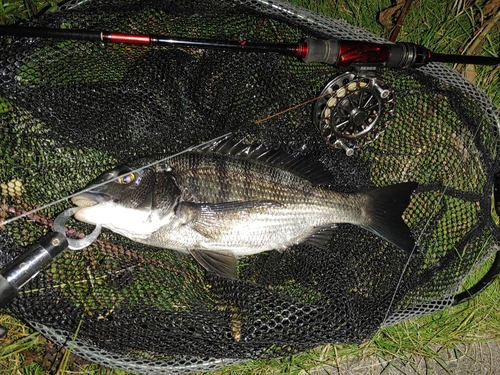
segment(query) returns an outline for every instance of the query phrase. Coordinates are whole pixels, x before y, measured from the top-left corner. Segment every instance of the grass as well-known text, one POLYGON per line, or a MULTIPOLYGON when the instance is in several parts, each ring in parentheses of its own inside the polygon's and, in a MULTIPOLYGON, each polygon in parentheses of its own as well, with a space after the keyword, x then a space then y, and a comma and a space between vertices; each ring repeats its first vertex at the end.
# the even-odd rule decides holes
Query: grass
MULTIPOLYGON (((487 290, 469 302, 380 330, 373 339, 360 345, 327 345, 302 353, 284 358, 249 362, 219 370, 216 375, 243 374, 295 374, 322 365, 335 366, 351 357, 379 356, 390 362, 395 361, 411 362, 414 355, 437 361, 447 371, 446 365, 439 359, 440 352, 446 348, 460 350, 462 344, 500 340, 500 283, 497 279, 487 290)), ((456 0, 415 0, 397 40, 422 44, 433 51, 441 53, 460 53, 467 50, 474 40, 481 47, 477 53, 493 56, 497 56, 500 43, 500 31, 498 25, 491 27, 488 34, 476 37, 476 33, 484 25, 483 10, 486 0, 471 2, 456 0)), ((5 315, 0 315, 0 325, 9 328, 9 334, 0 341, 0 374, 25 375, 38 375, 71 373, 76 374, 110 374, 125 375, 123 371, 105 369, 93 364, 85 363, 70 355, 70 351, 61 351, 15 318, 5 315)), ((378 12, 393 5, 392 0, 293 0, 293 3, 329 16, 342 18, 354 25, 367 29, 377 35, 388 37, 391 32, 377 21, 378 12)), ((14 0, 7 3, 3 1, 0 10, 0 24, 10 24, 29 19, 43 11, 52 11, 56 9, 58 0, 14 0)), ((460 70, 481 87, 493 102, 500 108, 500 85, 499 80, 500 68, 476 66, 466 71, 463 66, 460 70)))

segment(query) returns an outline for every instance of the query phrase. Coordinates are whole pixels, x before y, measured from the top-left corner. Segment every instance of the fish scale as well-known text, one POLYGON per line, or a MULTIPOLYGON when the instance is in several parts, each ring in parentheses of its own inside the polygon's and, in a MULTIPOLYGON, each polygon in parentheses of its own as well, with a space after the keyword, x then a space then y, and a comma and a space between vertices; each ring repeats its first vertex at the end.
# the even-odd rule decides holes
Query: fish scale
POLYGON ((265 165, 261 162, 242 162, 238 159, 231 160, 223 155, 206 153, 193 153, 185 157, 182 155, 169 161, 169 165, 173 170, 178 186, 184 187, 192 194, 196 192, 196 199, 201 202, 209 202, 216 203, 235 200, 242 201, 264 199, 283 199, 286 195, 292 201, 298 201, 305 195, 315 194, 321 196, 322 190, 313 189, 310 182, 296 176, 291 172, 265 165))

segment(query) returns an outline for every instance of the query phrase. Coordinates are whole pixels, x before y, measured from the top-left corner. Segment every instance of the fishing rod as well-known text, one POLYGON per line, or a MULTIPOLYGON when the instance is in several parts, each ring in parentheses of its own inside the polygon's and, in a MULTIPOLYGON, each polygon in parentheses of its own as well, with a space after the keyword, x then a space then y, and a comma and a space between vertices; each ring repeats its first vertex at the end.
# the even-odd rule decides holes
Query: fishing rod
POLYGON ((11 26, 0 26, 0 36, 23 37, 34 37, 70 40, 80 40, 116 43, 193 48, 232 51, 236 52, 275 53, 301 58, 304 62, 320 62, 343 68, 351 66, 378 66, 390 68, 412 68, 419 67, 431 62, 436 62, 487 65, 500 65, 500 57, 492 57, 434 53, 425 47, 417 44, 402 42, 393 44, 375 43, 360 41, 329 39, 325 40, 306 38, 304 42, 293 44, 265 43, 252 43, 244 40, 230 41, 190 38, 180 38, 168 36, 85 30, 11 26))
POLYGON ((317 62, 351 70, 333 79, 319 95, 313 110, 313 119, 315 124, 330 144, 345 151, 348 156, 352 156, 355 150, 376 140, 393 120, 395 109, 393 90, 378 77, 377 71, 381 68, 417 68, 432 62, 440 62, 485 65, 500 65, 500 57, 473 56, 435 53, 423 46, 406 42, 394 44, 335 39, 326 40, 307 38, 302 42, 293 44, 273 43, 254 43, 244 40, 219 40, 114 32, 36 27, 0 26, 0 36, 78 40, 101 42, 203 49, 258 53, 276 53, 302 59, 306 63, 317 62))

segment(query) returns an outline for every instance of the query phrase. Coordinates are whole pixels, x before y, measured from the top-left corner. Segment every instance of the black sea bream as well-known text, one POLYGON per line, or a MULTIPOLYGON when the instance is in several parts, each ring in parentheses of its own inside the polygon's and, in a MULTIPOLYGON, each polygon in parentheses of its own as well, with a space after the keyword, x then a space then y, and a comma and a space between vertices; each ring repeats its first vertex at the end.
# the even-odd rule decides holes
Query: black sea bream
POLYGON ((305 241, 319 245, 328 238, 321 233, 339 223, 350 223, 365 228, 410 254, 415 245, 411 232, 401 217, 417 184, 409 182, 352 193, 340 193, 325 187, 334 177, 320 163, 302 155, 289 155, 282 152, 225 140, 217 142, 201 150, 183 153, 162 163, 133 172, 148 163, 144 159, 118 167, 104 173, 87 187, 88 191, 72 198, 73 203, 82 207, 75 215, 75 219, 92 224, 98 224, 135 241, 154 246, 189 253, 206 269, 228 277, 236 277, 237 258, 275 249, 282 250, 305 241))

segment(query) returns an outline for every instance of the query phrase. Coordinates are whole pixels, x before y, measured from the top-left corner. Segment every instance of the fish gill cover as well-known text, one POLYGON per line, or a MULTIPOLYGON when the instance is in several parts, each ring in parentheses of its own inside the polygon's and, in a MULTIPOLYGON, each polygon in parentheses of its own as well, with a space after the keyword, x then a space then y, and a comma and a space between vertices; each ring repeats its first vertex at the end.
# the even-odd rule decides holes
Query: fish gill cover
MULTIPOLYGON (((381 327, 450 306, 465 277, 491 256, 500 234, 492 216, 493 177, 498 168, 498 112, 479 90, 444 66, 435 63, 419 70, 383 70, 378 77, 393 90, 394 117, 384 133, 351 156, 327 143, 314 122, 311 103, 275 116, 270 116, 315 98, 329 81, 346 71, 322 64, 306 64, 295 58, 271 54, 239 53, 196 49, 102 44, 93 42, 1 38, 0 91, 0 214, 7 219, 75 193, 105 171, 123 163, 143 157, 173 154, 232 131, 234 138, 293 154, 299 152, 322 163, 334 177, 328 188, 347 193, 415 180, 419 185, 402 217, 418 243, 418 251, 409 255, 361 227, 342 223, 333 231, 325 249, 304 242, 283 252, 269 251, 240 259, 236 279, 221 277, 202 268, 194 259, 134 242, 105 229, 95 243, 82 251, 66 251, 26 286, 7 310, 58 343, 68 343, 79 326, 73 352, 103 365, 144 373, 183 373, 210 369, 247 359, 280 356, 301 351, 323 343, 358 343, 370 337, 381 327)), ((355 39, 380 42, 379 38, 350 26, 279 2, 202 1, 176 1, 98 1, 68 2, 61 10, 34 21, 35 26, 90 29, 259 42, 294 43, 305 37, 355 39)), ((53 218, 72 205, 68 199, 27 217, 4 225, 0 231, 0 264, 6 264, 50 230, 53 218)), ((69 226, 74 234, 91 232, 90 226, 73 220, 69 226)))

